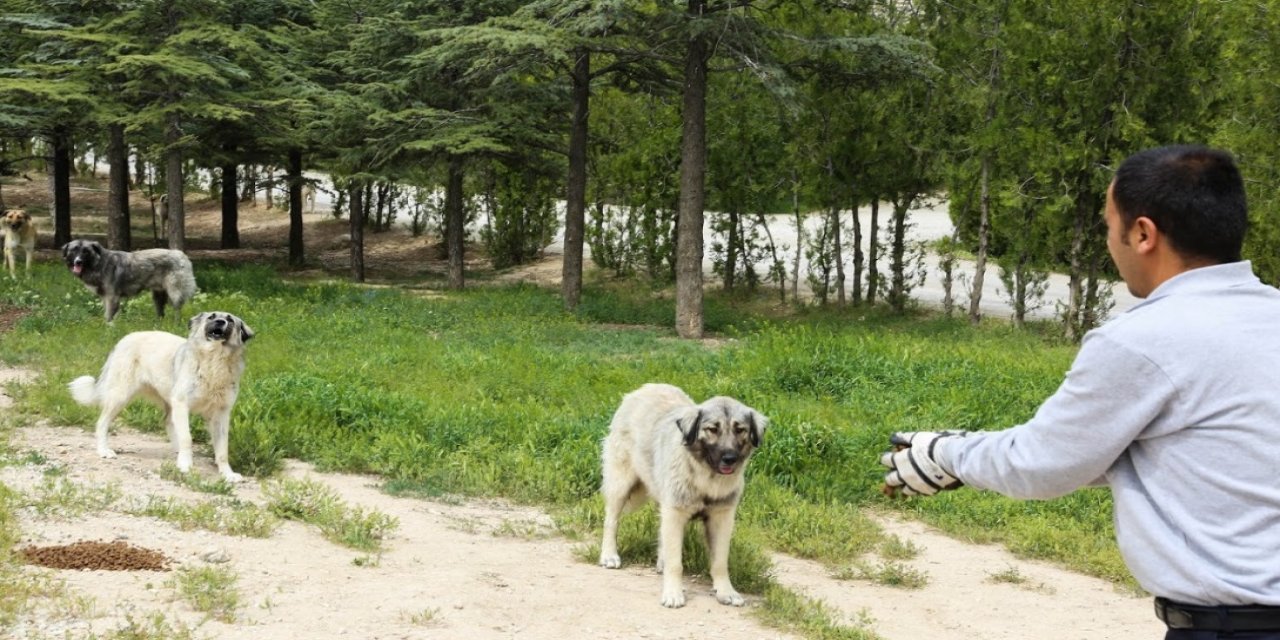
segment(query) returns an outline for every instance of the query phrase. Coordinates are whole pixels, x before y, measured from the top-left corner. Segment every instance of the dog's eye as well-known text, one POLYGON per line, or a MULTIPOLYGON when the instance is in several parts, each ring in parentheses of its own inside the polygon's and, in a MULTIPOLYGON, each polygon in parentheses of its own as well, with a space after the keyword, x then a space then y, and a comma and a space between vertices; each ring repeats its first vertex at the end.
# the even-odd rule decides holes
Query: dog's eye
POLYGON ((709 433, 714 435, 719 433, 720 429, 717 425, 710 425, 705 427, 704 426, 704 430, 709 433))

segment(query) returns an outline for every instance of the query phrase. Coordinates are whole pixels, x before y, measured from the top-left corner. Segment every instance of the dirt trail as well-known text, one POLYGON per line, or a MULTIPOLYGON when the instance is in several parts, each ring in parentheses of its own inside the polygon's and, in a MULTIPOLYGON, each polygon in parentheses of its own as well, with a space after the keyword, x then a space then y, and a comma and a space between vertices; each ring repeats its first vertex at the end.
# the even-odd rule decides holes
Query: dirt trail
MULTIPOLYGON (((166 573, 28 570, 53 574, 94 604, 88 615, 61 617, 45 612, 18 625, 18 638, 102 633, 155 611, 199 629, 204 637, 265 640, 303 638, 578 639, 793 638, 758 624, 746 610, 717 605, 705 580, 688 580, 689 606, 669 611, 658 604, 659 576, 647 566, 608 571, 576 559, 575 543, 552 535, 550 519, 539 510, 491 501, 448 502, 398 498, 380 492, 375 478, 315 472, 309 465, 290 460, 284 475, 310 478, 333 488, 348 504, 393 515, 400 524, 377 561, 359 566, 368 555, 333 544, 308 525, 287 522, 267 539, 232 537, 204 531, 183 531, 165 521, 108 511, 71 519, 41 517, 29 508, 20 509, 21 544, 54 545, 86 540, 121 541, 163 552, 183 568, 224 561, 237 575, 242 602, 234 624, 210 620, 173 596, 166 573)), ((1093 639, 1158 637, 1163 627, 1150 615, 1148 601, 1119 593, 1105 582, 1014 558, 998 548, 965 544, 934 533, 918 523, 883 521, 923 551, 909 565, 929 575, 928 587, 912 591, 833 579, 819 564, 776 555, 776 576, 784 583, 832 605, 852 624, 864 623, 887 640, 985 638, 1093 639), (1019 584, 995 583, 991 576, 1012 571, 1026 581, 1019 584)), ((192 501, 208 498, 158 477, 159 466, 171 457, 167 441, 123 428, 111 440, 120 457, 109 461, 97 458, 88 429, 36 426, 16 430, 13 443, 19 452, 38 452, 47 462, 0 468, 0 483, 30 492, 55 464, 74 482, 91 488, 117 483, 125 496, 163 496, 192 501)), ((256 482, 238 485, 235 498, 261 504, 265 501, 256 482)), ((198 455, 196 473, 216 477, 208 455, 198 455)), ((25 374, 0 367, 0 386, 25 374)), ((10 400, 0 393, 0 409, 10 400)))

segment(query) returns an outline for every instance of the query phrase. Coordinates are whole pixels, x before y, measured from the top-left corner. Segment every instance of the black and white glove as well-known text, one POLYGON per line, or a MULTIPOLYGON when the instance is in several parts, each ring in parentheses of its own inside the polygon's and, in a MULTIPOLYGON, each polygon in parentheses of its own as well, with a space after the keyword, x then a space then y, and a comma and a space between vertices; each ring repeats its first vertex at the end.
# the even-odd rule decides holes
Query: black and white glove
POLYGON ((880 463, 890 469, 884 479, 883 492, 890 497, 898 495, 913 496, 931 496, 941 491, 955 489, 963 485, 960 480, 944 470, 935 457, 935 448, 942 439, 949 437, 963 437, 968 432, 960 431, 943 431, 939 432, 899 432, 892 435, 890 441, 893 449, 882 454, 880 463))

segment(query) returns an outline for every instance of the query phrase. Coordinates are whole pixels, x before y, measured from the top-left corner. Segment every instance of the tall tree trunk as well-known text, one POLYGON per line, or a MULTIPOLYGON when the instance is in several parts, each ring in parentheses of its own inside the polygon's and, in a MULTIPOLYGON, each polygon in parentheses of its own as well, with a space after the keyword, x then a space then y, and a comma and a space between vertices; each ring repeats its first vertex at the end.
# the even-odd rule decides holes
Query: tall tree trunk
POLYGON ((867 300, 868 304, 874 304, 877 298, 880 279, 878 267, 879 251, 879 196, 873 196, 871 200, 871 208, 868 249, 868 281, 867 300))
POLYGON ((352 180, 350 186, 350 209, 349 220, 350 234, 351 270, 352 280, 356 282, 365 282, 365 275, 363 230, 365 209, 364 204, 364 185, 358 180, 352 180))
MULTIPOLYGON (((698 339, 703 336, 703 307, 702 272, 706 153, 707 42, 704 35, 699 32, 690 39, 686 53, 682 116, 683 127, 681 156, 676 283, 676 331, 681 338, 698 339)), ((700 20, 705 9, 706 0, 688 0, 688 13, 693 20, 700 20)))
POLYGON ((108 126, 109 139, 107 153, 109 168, 109 189, 107 213, 108 220, 107 229, 107 247, 115 250, 126 251, 131 250, 131 236, 129 202, 129 176, 128 147, 126 146, 124 125, 112 124, 108 126))
MULTIPOLYGON (((833 255, 836 272, 837 306, 842 307, 846 306, 845 286, 845 271, 843 261, 842 233, 834 167, 833 159, 827 155, 826 168, 828 176, 828 183, 831 190, 830 201, 830 220, 833 255)), ((826 127, 824 123, 824 131, 826 127)))
POLYGON ((953 292, 954 287, 956 258, 955 249, 958 243, 959 231, 958 227, 953 230, 948 246, 940 255, 940 265, 942 272, 942 286, 944 293, 942 304, 944 315, 948 318, 952 317, 955 306, 953 292))
POLYGON ((464 289, 465 213, 463 199, 464 161, 458 156, 450 156, 448 163, 448 172, 445 202, 446 232, 446 240, 448 251, 448 288, 456 290, 464 289))
POLYGON ((140 147, 135 147, 133 153, 133 160, 134 172, 132 185, 135 189, 142 190, 147 181, 146 168, 146 164, 142 148, 140 147))
POLYGON ((726 256, 724 270, 724 290, 729 291, 734 290, 736 269, 740 244, 739 236, 740 214, 736 211, 731 211, 727 213, 729 225, 726 237, 726 256))
POLYGON ((238 211, 239 199, 237 191, 238 180, 237 176, 238 166, 234 163, 229 163, 222 166, 221 171, 221 241, 220 245, 222 249, 235 249, 241 245, 238 230, 238 211))
POLYGON ((863 232, 857 203, 855 200, 852 204, 852 228, 853 236, 852 240, 853 250, 853 268, 851 298, 851 304, 860 305, 863 299, 863 284, 862 275, 864 270, 865 256, 862 246, 863 242, 863 232))
POLYGON ((274 166, 264 166, 265 173, 264 188, 264 205, 267 210, 273 209, 275 205, 275 196, 274 166))
POLYGON ((805 230, 804 226, 805 216, 800 210, 799 199, 800 180, 794 166, 791 171, 792 193, 792 205, 796 235, 796 249, 793 257, 791 287, 793 303, 799 303, 798 288, 802 250, 805 244, 805 230))
POLYGON ((179 116, 175 114, 170 117, 166 130, 166 190, 168 197, 168 248, 185 252, 185 221, 183 156, 178 144, 182 136, 180 126, 179 116))
POLYGON ((842 307, 846 306, 845 277, 845 270, 843 260, 842 232, 839 206, 835 205, 831 210, 833 230, 833 256, 836 270, 837 306, 842 307))
POLYGON ((1065 336, 1072 341, 1078 341, 1081 336, 1081 313, 1083 302, 1083 289, 1084 267, 1083 260, 1086 224, 1084 218, 1085 199, 1078 195, 1076 199, 1069 257, 1069 295, 1065 321, 1065 336))
POLYGON ((991 205, 990 188, 990 156, 984 156, 981 161, 980 194, 978 242, 977 253, 975 259, 975 271, 970 292, 969 311, 969 320, 972 325, 978 325, 981 320, 980 304, 983 293, 988 254, 991 215, 990 210, 991 205))
POLYGON ((53 134, 51 141, 53 149, 51 183, 55 227, 54 246, 60 247, 71 240, 70 178, 72 169, 71 142, 68 131, 59 127, 53 134))
POLYGON ((896 313, 904 313, 907 299, 906 280, 906 229, 907 213, 914 196, 903 195, 900 200, 896 199, 893 202, 892 241, 891 248, 891 283, 888 295, 888 300, 892 310, 896 313))
POLYGON ((305 262, 303 235, 303 212, 302 207, 303 173, 303 165, 302 152, 295 148, 288 151, 288 179, 290 224, 289 237, 289 264, 295 266, 302 266, 305 262))
POLYGON ((1029 264, 1029 253, 1024 249, 1020 250, 1016 263, 1014 301, 1013 325, 1021 330, 1025 325, 1025 320, 1028 304, 1027 280, 1029 264))
POLYGON ((563 247, 562 280, 562 298, 566 310, 574 310, 580 302, 584 264, 584 235, 587 176, 587 160, 590 89, 590 51, 578 48, 572 74, 572 110, 569 146, 566 207, 563 247))
POLYGON ((244 165, 244 188, 241 193, 240 202, 248 202, 256 205, 256 196, 258 185, 258 171, 256 165, 244 165))

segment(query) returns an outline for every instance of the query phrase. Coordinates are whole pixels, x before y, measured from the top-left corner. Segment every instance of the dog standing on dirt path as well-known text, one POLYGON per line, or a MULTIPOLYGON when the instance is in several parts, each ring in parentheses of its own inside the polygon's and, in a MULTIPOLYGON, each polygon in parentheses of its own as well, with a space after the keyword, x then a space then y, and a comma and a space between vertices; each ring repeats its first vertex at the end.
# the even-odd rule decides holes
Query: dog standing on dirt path
POLYGON ((121 339, 109 354, 99 377, 81 376, 68 384, 72 397, 81 405, 102 407, 96 426, 97 452, 103 458, 116 457, 106 442, 111 421, 137 396, 142 395, 164 409, 166 430, 177 456, 177 467, 183 474, 190 470, 193 457, 189 418, 192 412, 203 417, 213 445, 215 462, 221 475, 230 482, 239 482, 243 477, 231 469, 228 459, 230 415, 238 394, 240 378, 245 367, 244 346, 255 334, 240 318, 229 313, 214 311, 199 314, 190 320, 188 338, 161 331, 132 332, 121 339))
POLYGON ((106 322, 111 322, 118 311, 121 299, 134 296, 144 290, 151 290, 157 313, 163 319, 166 302, 174 307, 175 312, 180 313, 183 305, 196 294, 196 284, 192 264, 185 254, 180 251, 167 249, 151 249, 129 252, 107 249, 95 241, 76 239, 63 246, 62 251, 67 266, 88 288, 102 299, 106 322))
POLYGON ((625 396, 611 422, 610 431, 603 443, 603 493, 605 505, 604 530, 599 564, 609 569, 621 566, 616 537, 621 515, 652 497, 660 506, 658 569, 663 575, 661 604, 672 609, 686 604, 683 588, 682 544, 685 527, 693 517, 704 521, 713 589, 719 603, 741 607, 745 601, 729 582, 728 559, 736 509, 743 492, 745 467, 752 452, 760 445, 768 419, 735 399, 719 396, 696 405, 680 388, 664 384, 647 384, 625 396))
POLYGON ((16 279, 16 252, 20 247, 25 251, 25 275, 30 276, 31 265, 37 237, 37 232, 31 217, 24 209, 10 209, 3 212, 3 222, 4 248, 6 264, 11 278, 16 279))

